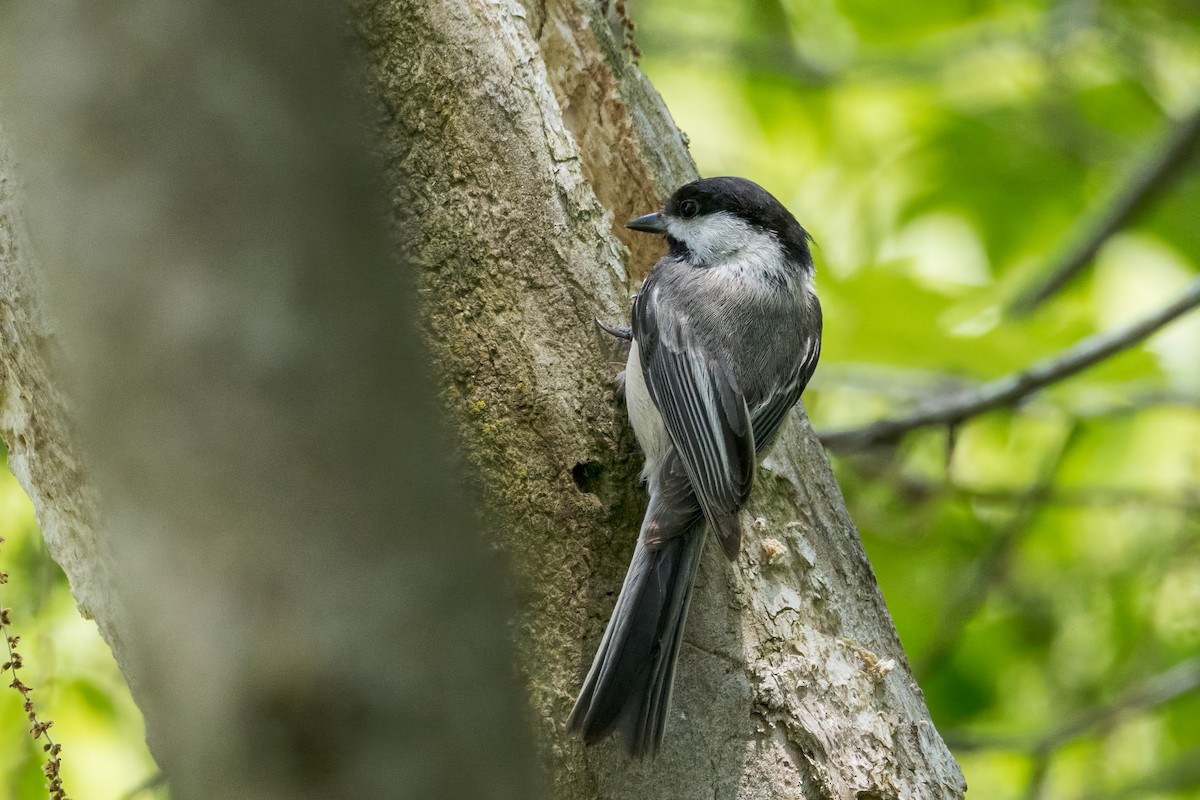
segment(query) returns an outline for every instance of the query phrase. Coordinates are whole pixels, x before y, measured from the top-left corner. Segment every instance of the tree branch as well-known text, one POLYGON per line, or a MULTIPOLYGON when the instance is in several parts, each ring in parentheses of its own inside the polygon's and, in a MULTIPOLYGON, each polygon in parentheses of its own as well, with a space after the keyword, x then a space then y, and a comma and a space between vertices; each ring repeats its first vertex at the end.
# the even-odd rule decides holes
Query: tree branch
POLYGON ((1200 304, 1200 279, 1195 279, 1175 301, 1132 325, 1090 337, 1056 356, 1038 362, 1027 369, 992 381, 975 390, 946 399, 935 398, 910 414, 883 420, 861 427, 821 433, 822 442, 829 450, 851 450, 894 441, 904 434, 916 429, 933 425, 955 425, 969 418, 1000 407, 1013 405, 1024 398, 1048 386, 1072 376, 1142 341, 1167 324, 1200 304))
POLYGON ((1111 201, 1108 206, 1084 217, 1057 256, 1051 261, 1052 267, 1044 279, 1021 292, 1009 307, 1010 314, 1028 314, 1060 290, 1093 259, 1105 242, 1158 199, 1182 172, 1181 168, 1195 151, 1200 138, 1200 106, 1176 123, 1169 134, 1154 147, 1111 201))
POLYGON ((1041 800, 1045 795, 1046 786, 1052 759, 1052 753, 1040 751, 1034 754, 1032 767, 1027 782, 1024 800, 1041 800))
POLYGON ((145 716, 149 743, 178 800, 218 797, 303 800, 333 797, 488 797, 514 800, 540 796, 523 694, 515 678, 501 565, 480 530, 420 341, 411 263, 388 234, 377 162, 367 156, 339 4, 308 0, 254 0, 234 4, 169 0, 137 7, 12 2, 0 12, 0 99, 19 159, 37 264, 9 264, 7 208, 0 207, 0 433, 18 444, 42 528, 59 532, 58 560, 105 630, 145 716), (43 389, 47 350, 64 352, 70 403, 43 389), (20 324, 29 305, 14 298, 41 297, 40 278, 47 282, 44 328, 20 324), (76 513, 95 480, 100 518, 76 513), (111 571, 89 554, 114 551, 111 571))
POLYGON ((1088 800, 1107 800, 1119 798, 1134 798, 1138 797, 1168 795, 1200 785, 1200 749, 1191 749, 1155 772, 1135 781, 1102 793, 1089 792, 1086 796, 1088 800))
MULTIPOLYGON (((962 393, 975 391, 986 382, 962 374, 929 369, 895 367, 878 363, 848 362, 825 365, 809 386, 818 392, 835 387, 840 392, 847 391, 877 396, 894 405, 916 404, 932 394, 962 393)), ((1174 407, 1200 410, 1200 392, 1115 381, 1092 385, 1067 409, 1071 415, 1082 418, 1093 418, 1128 415, 1155 408, 1174 407)))
POLYGON ((623 411, 612 402, 609 340, 591 318, 618 319, 628 308, 629 291, 662 251, 662 240, 629 238, 630 256, 618 243, 624 219, 660 204, 664 196, 696 174, 678 130, 595 2, 516 3, 403 0, 394 4, 354 3, 365 36, 375 95, 405 137, 382 146, 398 218, 411 232, 408 249, 425 303, 422 315, 468 458, 479 470, 493 536, 514 567, 522 609, 514 629, 555 798, 762 798, 897 796, 952 800, 964 794, 962 775, 931 723, 822 450, 800 417, 783 431, 747 516, 763 518, 732 567, 710 549, 692 597, 686 647, 675 679, 671 731, 654 763, 631 763, 612 741, 587 750, 563 729, 575 691, 601 636, 645 507, 623 411), (766 569, 760 537, 772 537, 776 557, 766 569), (887 675, 865 668, 867 650, 873 662, 895 663, 887 675), (584 464, 593 480, 573 481, 573 464, 584 464), (831 664, 846 666, 835 686, 826 679, 831 664))
POLYGON ((902 475, 896 482, 897 488, 908 501, 919 502, 951 496, 967 500, 1012 505, 1023 505, 1035 496, 1042 505, 1064 507, 1106 507, 1135 506, 1153 509, 1188 511, 1200 511, 1200 486, 1176 493, 1158 492, 1099 485, 1053 490, 1042 492, 1036 487, 996 488, 936 482, 902 475))
POLYGON ((955 750, 968 751, 987 749, 1005 749, 1039 753, 1048 753, 1096 729, 1110 725, 1121 717, 1136 712, 1154 709, 1200 688, 1200 657, 1194 657, 1177 664, 1128 688, 1110 702, 1083 711, 1060 726, 1033 740, 996 737, 978 737, 950 734, 945 738, 955 750))
POLYGON ((1111 702, 1085 711, 1037 741, 1036 748, 1042 750, 1051 750, 1063 745, 1097 728, 1108 725, 1120 717, 1133 712, 1153 709, 1200 688, 1200 656, 1182 662, 1127 689, 1111 702))
POLYGON ((938 669, 953 652, 965 629, 986 600, 992 589, 1007 573, 1012 554, 1031 525, 1049 493, 1062 463, 1068 453, 1075 438, 1077 426, 1073 426, 1063 437, 1060 445, 1041 467, 1040 476, 1034 489, 1028 493, 1021 505, 994 536, 987 549, 970 568, 955 590, 955 597, 947 606, 928 644, 919 658, 914 659, 913 670, 919 681, 938 669))

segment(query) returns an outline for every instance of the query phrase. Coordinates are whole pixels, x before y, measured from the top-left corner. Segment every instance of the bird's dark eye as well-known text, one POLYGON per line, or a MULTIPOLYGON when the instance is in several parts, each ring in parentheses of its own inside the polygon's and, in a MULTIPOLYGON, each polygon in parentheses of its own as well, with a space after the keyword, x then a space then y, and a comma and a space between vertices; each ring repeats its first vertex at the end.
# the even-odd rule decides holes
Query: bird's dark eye
POLYGON ((699 212, 699 204, 693 200, 685 200, 680 204, 679 211, 680 216, 686 219, 694 218, 699 212))

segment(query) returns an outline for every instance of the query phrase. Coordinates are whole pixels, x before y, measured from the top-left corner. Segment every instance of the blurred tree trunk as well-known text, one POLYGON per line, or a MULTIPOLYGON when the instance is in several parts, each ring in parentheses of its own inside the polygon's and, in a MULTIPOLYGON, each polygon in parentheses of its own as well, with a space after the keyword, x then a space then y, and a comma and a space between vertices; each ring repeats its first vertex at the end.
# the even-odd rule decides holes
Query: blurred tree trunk
MULTIPOLYGON (((462 500, 437 486, 437 444, 421 433, 429 410, 397 411, 418 367, 402 340, 408 314, 376 251, 358 161, 337 136, 346 117, 319 27, 291 4, 261 2, 253 13, 214 1, 211 18, 184 7, 132 20, 79 6, 74 19, 33 32, 64 46, 15 49, 29 73, 59 76, 63 51, 104 56, 55 88, 65 90, 21 141, 47 148, 35 173, 54 201, 35 211, 59 285, 65 343, 78 375, 86 436, 111 523, 80 522, 94 551, 64 564, 81 605, 98 618, 146 713, 156 754, 174 777, 214 769, 193 746, 200 734, 172 734, 172 720, 203 701, 205 723, 264 707, 276 726, 264 786, 305 765, 329 738, 364 745, 353 763, 400 780, 405 741, 353 732, 356 719, 391 701, 376 670, 394 658, 394 675, 451 664, 479 682, 454 706, 478 711, 445 718, 446 735, 473 736, 474 750, 452 749, 463 773, 497 775, 494 788, 423 796, 518 796, 520 741, 504 701, 494 640, 500 615, 457 594, 488 583, 460 530, 462 500), (364 624, 358 616, 425 580, 454 602, 410 623, 413 641, 399 641, 384 619, 364 624), (131 620, 90 598, 113 595, 100 547, 107 529, 133 549, 131 620), (322 630, 377 630, 371 641, 342 642, 344 675, 309 668, 322 630), (478 636, 484 655, 438 653, 430 639, 456 624, 478 636), (115 52, 153 55, 139 84, 122 67, 105 73, 105 40, 118 34, 115 52), (378 534, 389 523, 419 533, 424 572, 378 534), (394 452, 431 464, 429 481, 410 487, 403 472, 381 467, 394 452), (391 487, 429 501, 418 526, 402 503, 384 497, 391 487), (157 84, 173 70, 192 75, 182 99, 157 84), (307 695, 286 690, 297 658, 307 695), (323 562, 354 597, 348 601, 317 566, 323 562), (180 664, 207 655, 199 675, 180 664)), ((494 539, 516 570, 520 604, 517 638, 543 760, 557 798, 954 798, 963 795, 962 776, 931 722, 821 448, 800 413, 787 427, 755 490, 742 553, 732 566, 710 547, 693 600, 666 746, 657 759, 631 765, 611 743, 587 751, 562 728, 631 554, 645 495, 635 479, 641 462, 609 383, 624 355, 592 326, 594 315, 618 322, 662 242, 629 238, 619 224, 696 175, 682 138, 630 55, 619 4, 495 0, 353 1, 350 8, 380 121, 382 163, 406 258, 415 268, 423 325, 451 415, 481 486, 494 539)), ((61 469, 34 448, 25 479, 44 524, 71 500, 44 488, 61 469)), ((5 338, 5 360, 39 358, 36 340, 5 338)), ((35 291, 15 271, 6 298, 35 291)), ((26 99, 47 88, 28 81, 26 99)))
MULTIPOLYGON (((381 191, 350 78, 339 9, 317 0, 165 0, 105 3, 12 3, 0 23, 0 83, 23 186, 14 185, 9 157, 0 154, 4 432, 14 468, 33 499, 48 547, 67 573, 83 613, 97 620, 146 717, 149 743, 179 799, 537 797, 536 765, 507 625, 511 615, 495 554, 485 547, 439 407, 418 326, 413 281, 392 251, 381 191), (50 370, 65 362, 71 403, 64 402, 50 370), (26 238, 12 200, 23 187, 30 233, 26 238), (97 487, 98 504, 82 480, 81 460, 97 487)), ((73 759, 73 733, 61 729, 65 763, 73 759)))

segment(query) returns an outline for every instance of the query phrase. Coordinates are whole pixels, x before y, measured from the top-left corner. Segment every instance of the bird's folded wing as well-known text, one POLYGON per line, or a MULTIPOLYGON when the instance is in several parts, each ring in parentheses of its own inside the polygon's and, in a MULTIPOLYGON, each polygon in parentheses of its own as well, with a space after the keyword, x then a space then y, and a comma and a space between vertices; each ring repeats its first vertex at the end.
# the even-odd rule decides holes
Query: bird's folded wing
POLYGON ((752 410, 751 415, 757 452, 760 457, 774 440, 788 412, 799 399, 815 369, 820 355, 821 338, 817 333, 801 345, 801 357, 796 366, 796 370, 788 382, 759 401, 752 410))
POLYGON ((649 393, 659 412, 702 509, 716 531, 724 551, 731 560, 740 548, 740 527, 737 514, 748 497, 753 481, 756 461, 754 431, 744 396, 724 367, 699 347, 678 348, 660 334, 659 319, 654 292, 643 292, 636 303, 634 334, 638 341, 643 372, 649 393))

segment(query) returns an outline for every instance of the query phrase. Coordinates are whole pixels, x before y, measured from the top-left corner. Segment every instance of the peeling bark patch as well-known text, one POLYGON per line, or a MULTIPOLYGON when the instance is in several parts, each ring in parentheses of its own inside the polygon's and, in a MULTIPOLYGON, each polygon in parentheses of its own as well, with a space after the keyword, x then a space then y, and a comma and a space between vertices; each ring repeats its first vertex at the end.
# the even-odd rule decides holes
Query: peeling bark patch
POLYGON ((768 538, 763 540, 760 544, 764 566, 771 566, 782 560, 786 556, 787 552, 786 547, 778 540, 774 538, 768 538))
POLYGON ((594 459, 589 461, 576 463, 571 471, 572 477, 577 487, 584 493, 595 495, 599 493, 601 479, 605 471, 604 465, 594 459))

